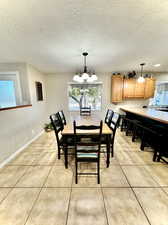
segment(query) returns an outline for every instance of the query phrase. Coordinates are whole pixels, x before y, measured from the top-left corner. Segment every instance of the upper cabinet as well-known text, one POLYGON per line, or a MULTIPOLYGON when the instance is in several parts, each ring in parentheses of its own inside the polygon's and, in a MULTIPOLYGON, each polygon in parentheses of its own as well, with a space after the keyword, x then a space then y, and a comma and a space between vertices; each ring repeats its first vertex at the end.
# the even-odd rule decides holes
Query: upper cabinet
POLYGON ((131 78, 133 79, 126 79, 128 78, 124 79, 123 97, 124 99, 129 98, 144 98, 145 88, 145 82, 141 83, 138 82, 137 79, 131 78))
POLYGON ((145 82, 140 83, 136 80, 138 79, 133 78, 127 79, 129 78, 123 78, 123 76, 119 75, 115 75, 117 76, 112 76, 112 102, 115 103, 121 102, 125 99, 142 98, 148 98, 153 97, 155 88, 155 79, 153 78, 145 78, 145 82))
POLYGON ((137 98, 144 98, 145 90, 145 82, 139 83, 136 78, 135 83, 135 93, 134 97, 137 98))
POLYGON ((123 76, 119 75, 115 76, 112 76, 112 77, 111 81, 112 79, 111 88, 112 86, 111 91, 111 98, 113 103, 117 103, 122 101, 123 97, 123 76))
POLYGON ((124 79, 123 95, 123 98, 134 98, 135 92, 135 79, 124 79))
POLYGON ((144 98, 150 98, 154 96, 155 86, 155 79, 153 78, 146 78, 145 81, 145 93, 144 98))

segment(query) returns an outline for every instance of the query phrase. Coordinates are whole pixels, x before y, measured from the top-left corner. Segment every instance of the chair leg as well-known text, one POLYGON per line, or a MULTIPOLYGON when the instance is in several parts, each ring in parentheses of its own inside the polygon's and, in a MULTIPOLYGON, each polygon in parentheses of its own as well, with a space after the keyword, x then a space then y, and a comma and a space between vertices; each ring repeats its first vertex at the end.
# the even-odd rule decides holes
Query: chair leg
POLYGON ((143 151, 145 147, 145 136, 144 132, 142 133, 141 142, 140 149, 143 151))
POLYGON ((114 155, 114 150, 113 145, 114 147, 114 142, 112 142, 111 147, 111 157, 115 156, 114 155))
POLYGON ((100 163, 99 161, 97 165, 97 170, 98 176, 97 179, 99 185, 100 183, 100 163))
POLYGON ((121 129, 121 133, 124 129, 124 122, 122 121, 121 127, 120 131, 121 129))
POLYGON ((127 123, 126 130, 126 136, 130 135, 129 134, 130 129, 131 131, 131 125, 127 123))
POLYGON ((156 161, 157 155, 157 150, 155 148, 153 156, 153 161, 156 161))
POLYGON ((141 143, 140 148, 143 152, 144 151, 145 145, 144 141, 142 139, 141 143))
POLYGON ((161 152, 159 152, 159 154, 157 158, 157 162, 160 162, 161 156, 161 152))
POLYGON ((78 164, 76 160, 75 165, 76 163, 75 167, 76 165, 75 178, 75 182, 77 185, 78 181, 78 164))
MULTIPOLYGON (((136 127, 133 128, 132 142, 135 142, 136 136, 137 135, 137 128, 136 127)), ((134 125, 135 126, 135 125, 134 125)))
POLYGON ((68 160, 67 147, 65 145, 64 149, 64 153, 65 163, 65 168, 68 168, 68 160))
POLYGON ((60 148, 58 146, 58 159, 62 158, 60 156, 60 148))

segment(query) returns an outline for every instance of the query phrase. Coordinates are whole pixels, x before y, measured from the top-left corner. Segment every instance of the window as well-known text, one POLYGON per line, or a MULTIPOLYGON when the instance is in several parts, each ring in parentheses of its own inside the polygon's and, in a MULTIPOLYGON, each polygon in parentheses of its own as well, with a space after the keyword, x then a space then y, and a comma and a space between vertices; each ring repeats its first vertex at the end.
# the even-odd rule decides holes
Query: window
POLYGON ((5 73, 0 73, 0 108, 12 107, 15 106, 20 105, 21 101, 21 94, 20 83, 19 76, 18 72, 3 72, 5 73))
POLYGON ((161 82, 157 84, 156 87, 154 98, 150 100, 150 105, 157 106, 168 106, 168 82, 161 82))
POLYGON ((69 109, 71 111, 77 111, 80 109, 80 105, 82 107, 86 107, 91 106, 91 109, 94 110, 101 110, 101 105, 102 91, 101 93, 102 87, 102 83, 90 84, 82 84, 70 83, 68 87, 69 109))

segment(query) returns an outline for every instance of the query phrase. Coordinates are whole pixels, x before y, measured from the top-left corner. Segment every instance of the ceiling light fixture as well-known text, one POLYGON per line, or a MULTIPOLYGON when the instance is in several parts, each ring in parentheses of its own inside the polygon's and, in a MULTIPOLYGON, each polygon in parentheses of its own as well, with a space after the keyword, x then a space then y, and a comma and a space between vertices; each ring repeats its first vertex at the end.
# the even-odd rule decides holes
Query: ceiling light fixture
POLYGON ((160 67, 161 64, 154 64, 156 65, 152 65, 155 67, 160 67))
POLYGON ((87 72, 86 60, 86 56, 88 56, 88 54, 89 53, 85 52, 82 54, 84 57, 84 69, 83 73, 77 73, 73 78, 73 80, 80 83, 87 82, 89 83, 92 82, 96 81, 98 79, 94 72, 93 73, 89 72, 87 72))
POLYGON ((141 74, 137 81, 140 83, 142 83, 146 80, 145 79, 142 74, 143 70, 143 65, 144 67, 145 63, 142 63, 140 64, 141 68, 141 74))

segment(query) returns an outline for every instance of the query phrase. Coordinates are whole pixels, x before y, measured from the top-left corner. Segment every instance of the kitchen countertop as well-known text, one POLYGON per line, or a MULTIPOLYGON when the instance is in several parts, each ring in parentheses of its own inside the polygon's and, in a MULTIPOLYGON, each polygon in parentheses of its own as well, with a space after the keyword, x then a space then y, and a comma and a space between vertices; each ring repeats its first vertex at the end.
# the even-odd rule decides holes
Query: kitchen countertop
POLYGON ((129 112, 132 113, 148 118, 158 121, 162 123, 168 124, 168 112, 160 111, 156 109, 150 108, 135 108, 121 107, 120 109, 125 112, 129 112))

